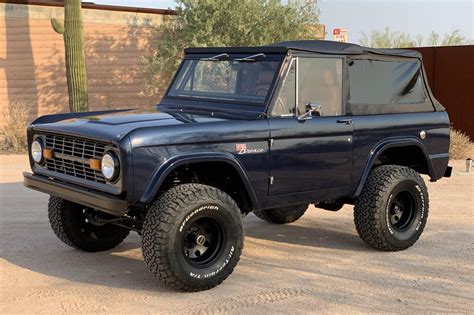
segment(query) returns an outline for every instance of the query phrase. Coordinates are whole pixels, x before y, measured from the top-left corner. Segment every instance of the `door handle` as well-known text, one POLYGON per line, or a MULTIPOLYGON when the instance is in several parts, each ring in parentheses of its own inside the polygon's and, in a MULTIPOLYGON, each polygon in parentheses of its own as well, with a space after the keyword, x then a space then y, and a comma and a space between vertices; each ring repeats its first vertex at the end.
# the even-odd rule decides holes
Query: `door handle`
POLYGON ((353 122, 353 120, 349 118, 350 119, 343 119, 337 120, 337 123, 343 123, 347 125, 351 125, 353 122))

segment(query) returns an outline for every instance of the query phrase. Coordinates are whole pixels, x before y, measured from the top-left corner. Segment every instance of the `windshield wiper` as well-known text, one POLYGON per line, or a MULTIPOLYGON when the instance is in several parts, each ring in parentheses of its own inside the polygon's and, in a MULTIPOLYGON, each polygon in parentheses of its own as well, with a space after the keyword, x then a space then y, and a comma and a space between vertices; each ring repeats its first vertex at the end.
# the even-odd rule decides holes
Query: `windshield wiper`
POLYGON ((263 53, 260 53, 253 55, 242 58, 235 59, 235 61, 244 62, 255 62, 257 57, 261 57, 264 58, 267 56, 263 53))
POLYGON ((211 57, 205 58, 200 59, 200 60, 209 61, 218 61, 222 59, 223 58, 227 58, 225 59, 229 58, 229 55, 226 53, 221 53, 223 54, 219 54, 211 57))

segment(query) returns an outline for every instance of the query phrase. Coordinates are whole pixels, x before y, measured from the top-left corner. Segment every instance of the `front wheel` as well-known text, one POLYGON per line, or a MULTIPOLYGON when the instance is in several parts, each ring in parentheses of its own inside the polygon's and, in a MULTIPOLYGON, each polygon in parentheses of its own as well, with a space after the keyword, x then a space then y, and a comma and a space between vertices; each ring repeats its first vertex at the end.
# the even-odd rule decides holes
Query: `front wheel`
POLYGON ((242 251, 243 243, 243 232, 241 212, 233 199, 225 193, 215 188, 199 184, 184 184, 172 188, 161 195, 153 204, 147 213, 143 227, 142 249, 145 262, 151 272, 169 286, 182 291, 200 291, 209 289, 218 285, 230 275, 238 262, 242 251))
POLYGON ((51 196, 48 205, 48 215, 51 226, 54 232, 63 243, 75 248, 90 252, 96 252, 108 250, 113 248, 122 242, 129 234, 129 230, 112 224, 102 224, 93 222, 88 214, 91 210, 79 204, 68 201, 58 197, 51 196))
POLYGON ((408 167, 393 165, 385 165, 376 168, 371 171, 361 194, 355 203, 354 212, 354 220, 357 232, 365 243, 374 248, 387 251, 397 251, 409 248, 416 242, 422 233, 427 221, 429 204, 427 187, 419 174, 414 170, 408 167))

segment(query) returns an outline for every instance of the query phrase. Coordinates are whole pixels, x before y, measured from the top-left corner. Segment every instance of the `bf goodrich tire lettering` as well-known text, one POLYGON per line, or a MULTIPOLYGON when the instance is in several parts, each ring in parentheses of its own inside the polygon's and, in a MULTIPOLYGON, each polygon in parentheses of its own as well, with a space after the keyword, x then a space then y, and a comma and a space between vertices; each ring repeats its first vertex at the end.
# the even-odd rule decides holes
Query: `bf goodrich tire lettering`
POLYGON ((427 188, 421 176, 411 168, 394 165, 386 165, 375 168, 371 171, 361 195, 356 202, 354 209, 354 220, 357 232, 365 243, 374 248, 387 251, 397 251, 411 247, 418 239, 422 233, 427 221, 429 204, 427 188), (402 202, 397 202, 398 197, 402 202))
POLYGON ((143 229, 142 248, 145 262, 152 273, 170 287, 185 291, 199 291, 209 289, 218 285, 230 275, 239 260, 243 245, 243 233, 241 213, 238 207, 232 198, 223 192, 213 187, 197 184, 184 184, 172 188, 164 193, 154 202, 145 219, 143 229))

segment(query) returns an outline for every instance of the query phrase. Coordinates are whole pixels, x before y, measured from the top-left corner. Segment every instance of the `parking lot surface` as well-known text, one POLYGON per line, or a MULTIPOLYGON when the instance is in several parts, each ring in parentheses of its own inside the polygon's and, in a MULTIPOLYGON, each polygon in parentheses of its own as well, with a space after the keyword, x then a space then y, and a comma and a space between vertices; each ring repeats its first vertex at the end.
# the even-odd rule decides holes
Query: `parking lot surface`
POLYGON ((375 312, 472 312, 474 308, 474 212, 474 175, 465 173, 464 161, 452 161, 451 165, 455 167, 452 178, 433 183, 427 182, 430 195, 430 209, 427 227, 415 246, 405 251, 390 253, 377 251, 367 247, 359 238, 353 225, 352 206, 345 206, 340 212, 329 212, 311 207, 302 219, 290 225, 271 225, 251 215, 244 218, 245 234, 245 246, 240 262, 232 275, 221 285, 209 291, 194 293, 183 293, 170 290, 151 276, 143 262, 138 234, 133 233, 116 249, 100 253, 85 253, 70 248, 60 242, 49 227, 47 215, 47 195, 24 188, 21 173, 30 169, 25 155, 0 156, 0 313, 25 312, 46 313, 75 312, 166 313, 240 313, 375 312))

